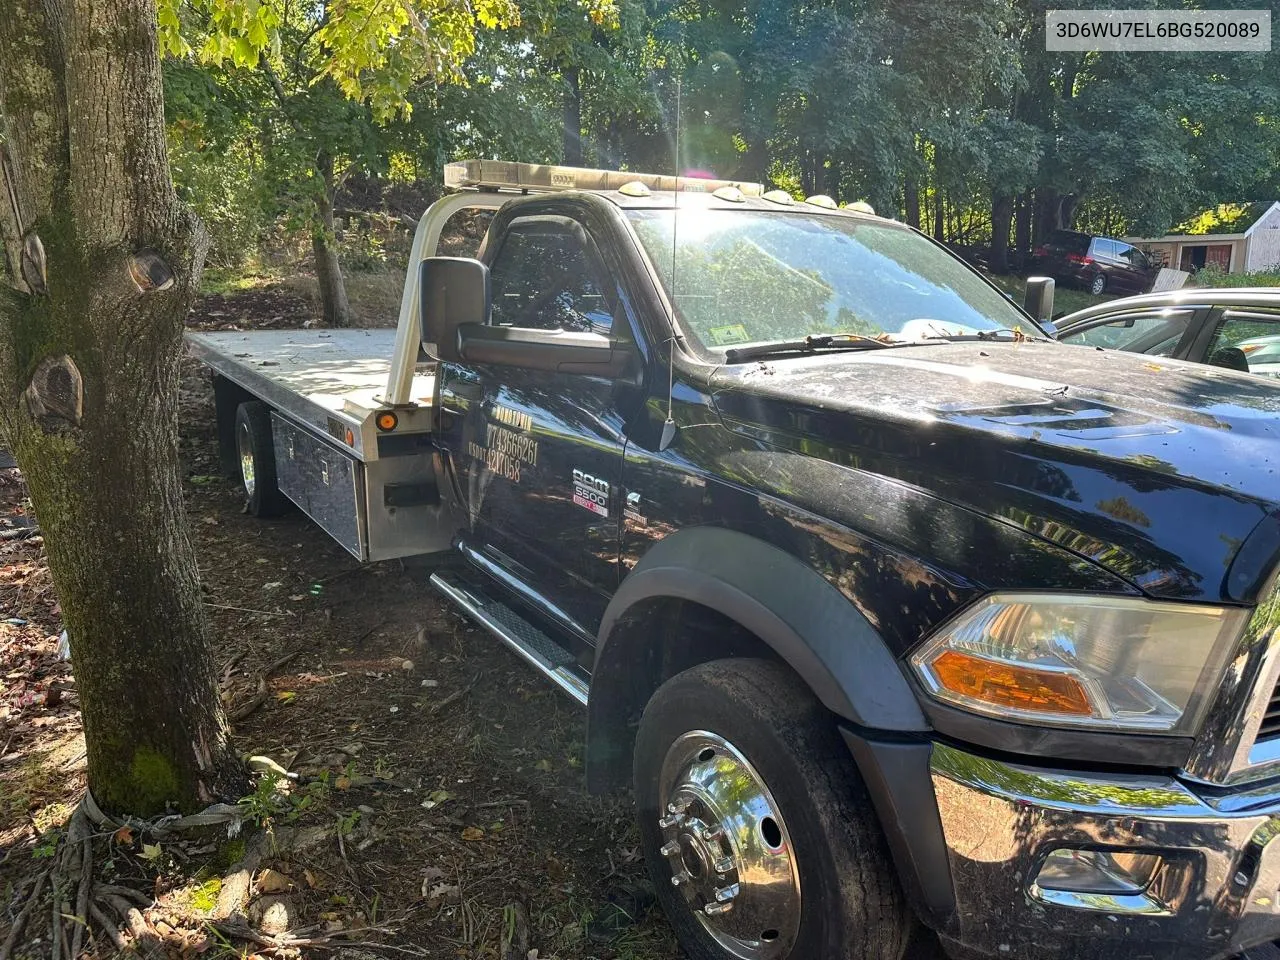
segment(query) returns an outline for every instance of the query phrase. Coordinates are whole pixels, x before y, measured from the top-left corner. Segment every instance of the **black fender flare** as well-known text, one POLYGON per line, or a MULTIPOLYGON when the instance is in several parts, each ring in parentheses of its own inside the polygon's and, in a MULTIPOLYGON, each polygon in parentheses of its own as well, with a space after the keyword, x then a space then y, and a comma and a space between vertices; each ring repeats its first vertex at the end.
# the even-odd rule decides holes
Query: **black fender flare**
MULTIPOLYGON (((771 544, 741 532, 715 527, 690 527, 670 535, 651 548, 622 583, 606 610, 598 634, 593 676, 604 676, 611 657, 610 641, 616 625, 635 604, 658 597, 696 602, 732 619, 764 642, 801 677, 822 703, 836 715, 864 729, 923 734, 931 729, 899 664, 864 613, 805 562, 771 544)), ((599 719, 594 695, 589 706, 589 722, 599 719)))

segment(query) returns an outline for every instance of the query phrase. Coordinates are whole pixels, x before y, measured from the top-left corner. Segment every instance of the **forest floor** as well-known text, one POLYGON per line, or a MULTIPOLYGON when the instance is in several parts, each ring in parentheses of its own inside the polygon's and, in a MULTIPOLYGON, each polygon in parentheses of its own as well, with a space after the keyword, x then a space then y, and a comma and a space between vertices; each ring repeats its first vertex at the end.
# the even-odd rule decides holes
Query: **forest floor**
MULTIPOLYGON (((301 931, 327 942, 302 954, 359 960, 408 954, 431 958, 657 960, 681 955, 656 908, 638 851, 629 797, 599 799, 586 793, 582 765, 585 717, 579 708, 437 598, 422 564, 359 564, 298 512, 268 523, 245 515, 240 488, 218 475, 211 392, 204 372, 188 360, 181 396, 181 449, 187 498, 227 705, 240 753, 269 757, 300 780, 267 781, 241 806, 266 826, 247 841, 157 843, 121 834, 98 841, 99 879, 145 892, 156 949, 165 955, 243 956, 247 953, 208 922, 225 913, 237 862, 246 861, 254 883, 244 915, 261 929, 301 931)), ((0 943, 23 903, 27 883, 48 859, 84 786, 84 748, 71 665, 58 657, 59 611, 19 472, 0 468, 0 943)), ((268 284, 202 298, 190 324, 205 329, 300 326, 314 315, 307 302, 268 284)), ((49 923, 29 923, 14 957, 48 956, 49 923)), ((107 955, 110 945, 94 940, 92 955, 107 955)))

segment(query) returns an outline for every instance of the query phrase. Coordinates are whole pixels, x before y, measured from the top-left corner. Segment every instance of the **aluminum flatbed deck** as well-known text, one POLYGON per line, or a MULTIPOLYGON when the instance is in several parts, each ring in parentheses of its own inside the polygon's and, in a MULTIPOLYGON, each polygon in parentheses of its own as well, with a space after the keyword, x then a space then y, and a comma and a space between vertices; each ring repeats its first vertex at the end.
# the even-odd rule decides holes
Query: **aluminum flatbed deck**
MULTIPOLYGON (((318 432, 333 435, 335 422, 352 431, 354 442, 348 445, 362 460, 376 457, 367 427, 374 412, 387 404, 380 402, 386 388, 396 337, 395 329, 300 330, 234 331, 186 334, 192 353, 211 369, 259 397, 286 416, 317 428, 318 432)), ((419 368, 412 378, 410 401, 415 407, 430 408, 435 376, 419 368)))

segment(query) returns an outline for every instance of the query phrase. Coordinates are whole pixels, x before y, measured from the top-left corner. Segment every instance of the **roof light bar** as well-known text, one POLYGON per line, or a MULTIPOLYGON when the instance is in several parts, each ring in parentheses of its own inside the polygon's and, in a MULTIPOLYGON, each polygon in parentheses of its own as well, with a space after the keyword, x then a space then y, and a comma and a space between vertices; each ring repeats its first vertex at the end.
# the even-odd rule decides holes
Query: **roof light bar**
POLYGON ((446 189, 502 189, 540 192, 573 189, 602 191, 619 190, 628 184, 640 183, 652 190, 694 193, 712 193, 724 187, 736 187, 744 196, 759 197, 765 192, 763 186, 758 183, 626 172, 491 160, 466 160, 445 164, 444 180, 446 189))
POLYGON ((838 205, 830 196, 822 194, 818 194, 807 197, 804 202, 807 204, 826 209, 837 209, 838 205))

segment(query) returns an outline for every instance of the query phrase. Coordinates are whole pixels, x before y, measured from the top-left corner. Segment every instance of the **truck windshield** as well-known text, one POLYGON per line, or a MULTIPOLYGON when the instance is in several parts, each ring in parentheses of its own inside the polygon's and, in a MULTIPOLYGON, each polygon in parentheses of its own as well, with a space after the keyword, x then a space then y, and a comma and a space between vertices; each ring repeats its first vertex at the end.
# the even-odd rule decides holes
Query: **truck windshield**
POLYGON ((988 335, 1022 325, 1028 334, 1038 334, 1021 310, 961 262, 906 227, 851 217, 770 211, 686 209, 682 210, 633 210, 627 212, 671 299, 683 328, 709 350, 830 334, 850 334, 896 341, 988 335), (673 252, 673 222, 679 217, 673 252))

